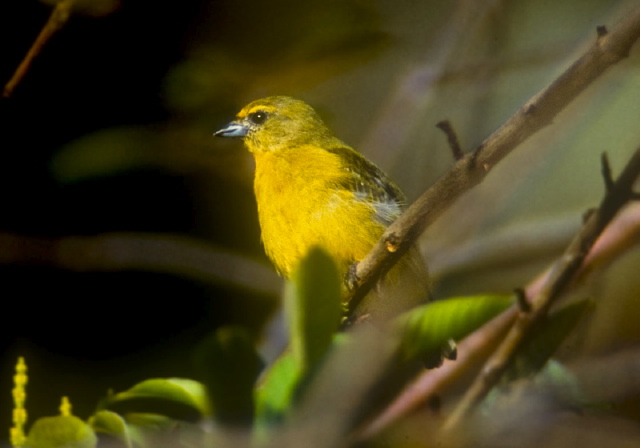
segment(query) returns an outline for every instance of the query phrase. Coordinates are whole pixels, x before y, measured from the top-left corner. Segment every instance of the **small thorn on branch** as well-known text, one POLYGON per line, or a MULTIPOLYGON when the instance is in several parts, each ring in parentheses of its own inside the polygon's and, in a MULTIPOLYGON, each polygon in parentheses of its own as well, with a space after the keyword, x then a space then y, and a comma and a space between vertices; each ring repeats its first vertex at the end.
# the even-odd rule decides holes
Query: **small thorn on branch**
POLYGON ((531 310, 531 305, 526 297, 526 293, 524 289, 519 287, 513 290, 516 296, 516 300, 519 310, 524 313, 529 313, 531 310))
POLYGON ((611 171, 610 163, 609 162, 607 153, 603 152, 601 156, 601 170, 604 181, 605 187, 607 194, 613 188, 614 182, 611 171))
POLYGON ((601 38, 607 35, 608 33, 606 26, 602 25, 596 27, 598 38, 601 38))
POLYGON ((464 154, 459 143, 458 137, 449 120, 444 120, 437 123, 436 127, 443 131, 447 137, 448 142, 454 158, 456 161, 461 159, 464 155, 464 154))
POLYGON ((584 212, 582 216, 582 220, 583 224, 587 222, 592 215, 596 212, 596 209, 594 208, 589 208, 584 212))

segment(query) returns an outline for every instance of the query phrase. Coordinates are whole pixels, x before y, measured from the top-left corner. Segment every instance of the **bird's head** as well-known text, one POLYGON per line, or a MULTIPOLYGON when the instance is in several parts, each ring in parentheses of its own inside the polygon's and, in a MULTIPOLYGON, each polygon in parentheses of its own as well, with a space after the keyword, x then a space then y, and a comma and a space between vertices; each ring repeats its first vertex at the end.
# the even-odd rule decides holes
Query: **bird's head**
POLYGON ((287 96, 273 96, 254 101, 247 105, 237 114, 236 119, 223 128, 213 134, 216 136, 243 138, 248 149, 252 152, 278 151, 298 147, 305 144, 320 144, 335 138, 332 133, 312 108, 304 102, 287 96))

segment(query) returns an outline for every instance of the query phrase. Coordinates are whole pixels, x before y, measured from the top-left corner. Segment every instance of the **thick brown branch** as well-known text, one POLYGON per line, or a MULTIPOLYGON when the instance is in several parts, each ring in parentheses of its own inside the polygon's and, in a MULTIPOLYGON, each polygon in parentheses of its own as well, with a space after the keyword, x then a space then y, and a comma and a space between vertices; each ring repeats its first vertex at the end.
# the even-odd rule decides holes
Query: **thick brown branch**
POLYGON ((486 395, 498 381, 513 359, 523 342, 546 316, 551 306, 573 279, 597 239, 608 224, 624 205, 634 197, 633 185, 640 174, 640 148, 638 148, 617 181, 612 185, 598 209, 592 213, 560 259, 554 265, 543 287, 534 298, 532 312, 520 313, 510 331, 502 343, 486 364, 445 425, 445 429, 457 428, 464 418, 486 395))
POLYGON ((632 46, 640 36, 640 9, 639 7, 607 33, 600 32, 596 41, 589 50, 548 86, 532 98, 505 123, 477 147, 473 153, 468 154, 456 163, 449 172, 442 177, 405 211, 389 228, 370 252, 357 266, 357 276, 360 280, 360 287, 349 295, 350 309, 354 309, 379 277, 413 245, 419 235, 459 198, 464 193, 482 181, 492 168, 521 143, 552 122, 555 116, 562 110, 608 68, 626 57, 632 46), (392 253, 387 250, 387 242, 391 235, 399 244, 396 251, 392 253))

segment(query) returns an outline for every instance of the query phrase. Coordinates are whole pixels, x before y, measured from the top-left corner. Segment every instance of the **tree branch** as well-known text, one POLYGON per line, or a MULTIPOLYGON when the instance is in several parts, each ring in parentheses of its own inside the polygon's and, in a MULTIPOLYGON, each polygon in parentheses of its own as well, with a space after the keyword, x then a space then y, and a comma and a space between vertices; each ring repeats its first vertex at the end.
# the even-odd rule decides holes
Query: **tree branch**
POLYGON ((2 96, 6 98, 10 97, 15 89, 25 76, 30 68, 33 61, 41 52, 44 47, 56 32, 62 28, 67 22, 72 10, 73 6, 75 0, 62 0, 56 4, 49 18, 36 39, 10 79, 4 87, 2 96))
POLYGON ((459 198, 464 193, 482 181, 492 168, 521 143, 552 122, 555 116, 612 65, 627 57, 631 47, 640 37, 640 7, 629 14, 608 33, 599 30, 596 41, 589 50, 548 86, 533 97, 505 123, 484 141, 471 153, 466 155, 406 210, 387 230, 365 258, 357 266, 358 287, 346 298, 351 310, 355 308, 377 280, 412 246, 420 234, 459 198), (395 250, 391 253, 388 249, 390 241, 395 250))
MULTIPOLYGON (((445 396, 453 389, 460 388, 470 372, 479 371, 482 362, 487 359, 505 337, 517 315, 518 307, 514 306, 463 340, 458 345, 458 359, 454 362, 447 362, 438 369, 426 371, 410 386, 380 416, 364 429, 360 437, 366 439, 380 432, 416 409, 422 409, 426 403, 436 396, 445 396)), ((587 256, 572 283, 572 289, 587 275, 591 276, 611 263, 640 241, 640 203, 634 202, 625 207, 607 227, 587 256)), ((549 277, 549 270, 542 273, 526 287, 526 296, 530 298, 537 296, 549 277)))
POLYGON ((450 430, 459 426, 462 421, 486 395, 498 381, 513 359, 523 342, 545 318, 551 306, 572 281, 595 242, 605 228, 623 206, 634 198, 633 185, 640 174, 640 146, 630 160, 617 181, 610 186, 599 208, 590 215, 563 255, 552 268, 543 287, 534 297, 531 312, 520 312, 514 324, 504 340, 488 361, 444 426, 445 430, 450 430))

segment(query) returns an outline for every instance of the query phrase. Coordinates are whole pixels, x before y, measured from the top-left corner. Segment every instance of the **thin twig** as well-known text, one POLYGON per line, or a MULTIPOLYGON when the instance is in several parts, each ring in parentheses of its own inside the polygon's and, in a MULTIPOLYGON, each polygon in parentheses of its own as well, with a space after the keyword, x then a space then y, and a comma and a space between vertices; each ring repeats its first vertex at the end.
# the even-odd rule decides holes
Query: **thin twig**
POLYGON ((443 131, 447 137, 448 143, 453 154, 454 160, 458 161, 464 157, 464 153, 461 148, 458 137, 449 120, 444 120, 437 123, 436 127, 443 131))
POLYGON ((49 18, 36 39, 10 79, 3 88, 3 97, 7 98, 11 96, 14 90, 26 75, 36 57, 40 54, 44 47, 50 40, 54 34, 66 24, 70 16, 73 6, 74 0, 62 0, 56 4, 49 18))
MULTIPOLYGON (((361 438, 368 439, 415 410, 420 409, 436 395, 446 396, 453 389, 460 388, 470 372, 479 370, 481 362, 486 359, 503 339, 515 318, 518 310, 515 306, 467 337, 458 344, 458 359, 454 362, 446 362, 442 367, 425 372, 409 387, 374 421, 363 430, 361 438)), ((592 275, 619 258, 640 240, 640 203, 632 203, 616 216, 613 222, 609 224, 590 252, 573 282, 572 288, 582 281, 584 276, 592 275)), ((549 270, 542 273, 526 287, 526 297, 533 298, 541 289, 549 275, 549 270)))
POLYGON ((538 131, 551 123, 555 116, 601 75, 609 67, 627 57, 631 47, 640 37, 640 8, 636 8, 608 33, 598 33, 598 38, 591 48, 552 83, 533 97, 505 123, 477 147, 475 151, 459 160, 452 168, 421 196, 391 225, 369 253, 357 266, 359 285, 347 298, 350 308, 354 309, 375 283, 414 243, 421 233, 466 192, 479 183, 511 151, 538 131), (387 243, 390 239, 399 244, 396 251, 392 253, 387 250, 387 243))
POLYGON ((496 384, 515 356, 523 342, 545 318, 551 306, 572 281, 595 242, 608 224, 623 206, 634 198, 633 185, 640 174, 640 146, 630 160, 619 178, 608 191, 599 208, 590 216, 563 255, 555 264, 544 286, 534 298, 532 310, 527 313, 519 313, 518 317, 504 341, 488 361, 465 395, 444 425, 444 430, 451 430, 458 427, 463 420, 486 395, 491 388, 496 384))
POLYGON ((609 162, 607 153, 603 152, 601 155, 601 169, 606 191, 610 191, 613 186, 614 182, 609 162))

